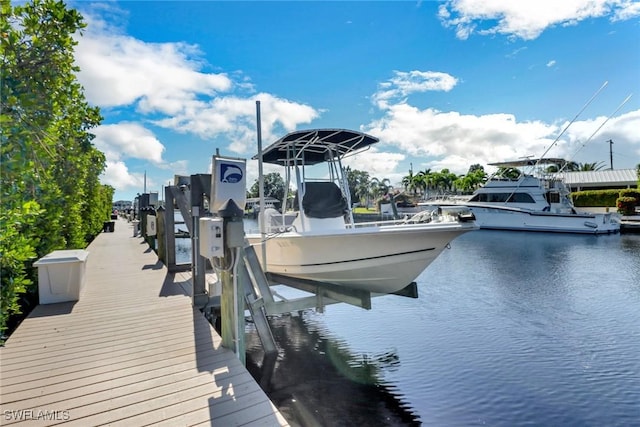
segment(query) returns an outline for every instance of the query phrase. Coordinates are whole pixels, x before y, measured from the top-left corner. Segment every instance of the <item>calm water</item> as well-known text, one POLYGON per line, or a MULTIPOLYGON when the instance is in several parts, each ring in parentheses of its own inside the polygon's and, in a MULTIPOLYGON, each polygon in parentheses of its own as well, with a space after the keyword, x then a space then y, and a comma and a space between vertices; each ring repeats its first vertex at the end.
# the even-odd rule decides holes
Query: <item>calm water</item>
MULTIPOLYGON (((350 426, 354 425, 515 426, 640 426, 640 235, 589 236, 483 231, 460 236, 418 279, 419 299, 390 296, 375 298, 369 311, 342 304, 328 306, 323 313, 310 310, 270 319, 280 352, 268 394, 284 413, 300 425, 350 426)), ((256 336, 251 331, 248 344, 252 372, 258 377, 261 354, 256 336)))

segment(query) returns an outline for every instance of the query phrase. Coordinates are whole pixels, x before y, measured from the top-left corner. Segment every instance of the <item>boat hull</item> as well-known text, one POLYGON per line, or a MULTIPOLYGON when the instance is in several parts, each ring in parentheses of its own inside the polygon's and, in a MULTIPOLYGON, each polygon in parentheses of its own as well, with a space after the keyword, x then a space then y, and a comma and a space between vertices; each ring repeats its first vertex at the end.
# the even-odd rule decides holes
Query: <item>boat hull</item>
MULTIPOLYGON (((343 230, 329 234, 322 234, 287 232, 265 241, 267 264, 265 270, 274 274, 334 284, 354 289, 359 289, 377 293, 391 293, 400 290, 415 280, 418 276, 448 245, 451 241, 462 234, 478 228, 472 223, 454 223, 450 224, 415 224, 359 228, 343 230)), ((260 260, 261 235, 247 235, 249 242, 256 247, 256 251, 260 260)))
POLYGON ((531 231, 586 234, 608 234, 620 232, 620 225, 610 213, 601 214, 537 212, 511 208, 466 204, 476 218, 476 222, 481 229, 488 229, 518 231, 531 231))

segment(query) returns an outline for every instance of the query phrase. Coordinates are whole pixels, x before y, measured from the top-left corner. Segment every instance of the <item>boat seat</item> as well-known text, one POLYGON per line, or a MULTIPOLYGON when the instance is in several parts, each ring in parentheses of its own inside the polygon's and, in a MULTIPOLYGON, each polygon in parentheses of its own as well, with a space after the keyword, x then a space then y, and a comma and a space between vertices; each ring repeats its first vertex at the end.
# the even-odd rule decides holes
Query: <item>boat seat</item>
POLYGON ((335 218, 344 216, 348 211, 348 205, 347 201, 339 187, 334 182, 306 182, 304 185, 305 190, 302 202, 303 211, 306 216, 310 218, 335 218))

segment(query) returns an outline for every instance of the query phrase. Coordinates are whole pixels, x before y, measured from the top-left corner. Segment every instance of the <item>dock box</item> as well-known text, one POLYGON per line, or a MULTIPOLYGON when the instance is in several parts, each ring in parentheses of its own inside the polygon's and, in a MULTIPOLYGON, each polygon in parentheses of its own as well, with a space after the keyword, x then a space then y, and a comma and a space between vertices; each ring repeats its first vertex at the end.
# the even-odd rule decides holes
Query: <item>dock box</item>
POLYGON ((79 300, 82 291, 84 286, 86 263, 89 253, 87 250, 58 250, 52 252, 35 262, 33 265, 38 267, 38 278, 39 304, 49 304, 62 302, 75 301, 79 300))

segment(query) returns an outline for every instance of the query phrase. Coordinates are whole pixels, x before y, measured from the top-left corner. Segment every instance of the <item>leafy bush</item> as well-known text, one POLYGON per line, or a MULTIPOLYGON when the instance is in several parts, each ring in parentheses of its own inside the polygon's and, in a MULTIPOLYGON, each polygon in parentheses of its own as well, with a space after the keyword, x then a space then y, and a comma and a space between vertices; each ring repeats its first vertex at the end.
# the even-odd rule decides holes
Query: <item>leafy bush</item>
POLYGON ((11 316, 21 314, 20 297, 25 295, 36 296, 36 275, 32 262, 55 249, 82 249, 100 230, 111 209, 113 188, 100 184, 99 177, 105 167, 105 156, 93 146, 89 130, 102 120, 99 110, 86 102, 83 87, 77 82, 73 51, 76 42, 73 35, 85 26, 81 15, 58 0, 33 0, 28 3, 2 1, 0 20, 0 42, 2 78, 0 82, 0 124, 2 128, 0 139, 0 226, 1 291, 0 335, 4 334, 11 316))
POLYGON ((614 190, 596 190, 580 191, 571 193, 571 197, 575 206, 578 207, 609 207, 616 206, 616 201, 619 196, 620 190, 614 190))
POLYGON ((618 212, 624 215, 631 215, 635 214, 635 207, 637 203, 637 199, 633 197, 621 197, 617 199, 616 205, 618 212))
POLYGON ((32 231, 32 227, 38 217, 42 212, 36 201, 29 201, 10 209, 3 202, 3 208, 0 212, 0 259, 0 274, 2 278, 2 285, 0 289, 0 335, 4 330, 10 314, 21 314, 21 308, 19 304, 20 295, 26 292, 33 282, 28 273, 28 268, 37 256, 36 249, 39 238, 32 231))
POLYGON ((619 197, 631 197, 635 198, 636 202, 636 206, 640 206, 640 190, 636 189, 624 189, 619 191, 619 197))

